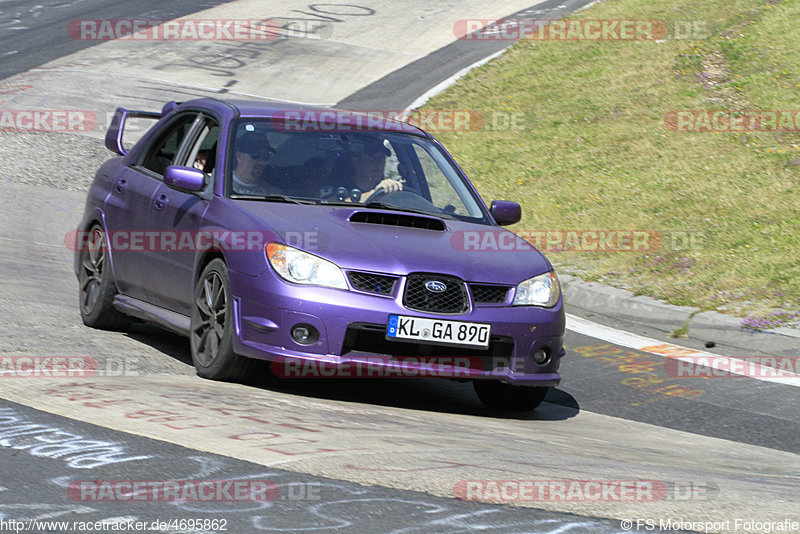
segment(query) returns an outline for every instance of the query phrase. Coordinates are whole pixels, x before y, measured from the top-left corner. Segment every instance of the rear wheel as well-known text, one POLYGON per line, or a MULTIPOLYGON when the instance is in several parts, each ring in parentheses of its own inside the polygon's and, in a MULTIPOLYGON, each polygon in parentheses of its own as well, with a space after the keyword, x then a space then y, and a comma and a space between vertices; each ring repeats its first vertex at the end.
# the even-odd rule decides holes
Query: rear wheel
POLYGON ((543 387, 534 387, 514 386, 496 381, 488 380, 474 380, 473 387, 480 400, 490 409, 508 411, 527 411, 532 410, 539 406, 544 399, 549 388, 543 387))
POLYGON ((247 377, 254 368, 255 361, 235 354, 233 350, 233 325, 232 302, 227 267, 221 259, 215 257, 204 269, 195 287, 191 319, 190 348, 193 362, 199 376, 210 379, 238 381, 247 377))
POLYGON ((78 275, 79 285, 79 306, 82 320, 85 325, 99 329, 116 330, 124 330, 130 325, 131 319, 114 308, 113 303, 116 291, 109 260, 107 243, 102 227, 96 223, 88 233, 88 238, 82 245, 78 275))

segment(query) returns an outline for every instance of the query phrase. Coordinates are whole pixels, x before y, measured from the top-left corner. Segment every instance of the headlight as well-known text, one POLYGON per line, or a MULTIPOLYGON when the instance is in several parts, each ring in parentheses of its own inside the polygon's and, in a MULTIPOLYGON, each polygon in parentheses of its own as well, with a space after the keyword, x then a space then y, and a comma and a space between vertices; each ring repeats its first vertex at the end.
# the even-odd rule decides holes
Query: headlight
POLYGON ((520 283, 517 287, 513 305, 525 305, 540 306, 549 308, 555 306, 560 296, 560 285, 557 277, 554 272, 549 272, 544 274, 528 279, 520 283))
POLYGON ((341 289, 348 289, 344 275, 340 268, 333 263, 306 252, 284 245, 276 243, 268 243, 266 247, 267 258, 274 269, 283 279, 297 284, 316 285, 341 289))

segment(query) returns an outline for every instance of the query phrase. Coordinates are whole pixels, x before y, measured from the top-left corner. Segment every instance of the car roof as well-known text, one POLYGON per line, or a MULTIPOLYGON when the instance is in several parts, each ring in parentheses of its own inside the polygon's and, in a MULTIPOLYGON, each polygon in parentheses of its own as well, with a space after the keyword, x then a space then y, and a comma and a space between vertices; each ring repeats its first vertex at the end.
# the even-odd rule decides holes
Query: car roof
POLYGON ((413 125, 391 118, 400 114, 399 112, 385 111, 363 112, 286 102, 203 98, 184 102, 180 106, 204 107, 214 109, 218 109, 221 103, 233 109, 237 115, 241 117, 286 118, 288 113, 301 113, 302 115, 294 115, 299 119, 303 117, 319 117, 326 122, 333 122, 344 125, 351 124, 355 120, 362 120, 366 123, 369 116, 377 114, 381 117, 378 121, 370 120, 368 130, 410 133, 427 137, 431 137, 428 133, 413 125))

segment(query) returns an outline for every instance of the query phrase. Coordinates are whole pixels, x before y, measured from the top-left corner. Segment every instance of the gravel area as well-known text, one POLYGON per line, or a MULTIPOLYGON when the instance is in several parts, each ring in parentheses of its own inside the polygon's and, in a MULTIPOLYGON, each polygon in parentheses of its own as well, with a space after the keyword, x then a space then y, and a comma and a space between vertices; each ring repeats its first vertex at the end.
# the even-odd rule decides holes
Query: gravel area
POLYGON ((65 133, 32 133, 0 132, 0 175, 14 182, 35 185, 46 185, 57 189, 83 192, 87 191, 97 169, 106 161, 115 155, 104 147, 102 140, 90 136, 65 133))

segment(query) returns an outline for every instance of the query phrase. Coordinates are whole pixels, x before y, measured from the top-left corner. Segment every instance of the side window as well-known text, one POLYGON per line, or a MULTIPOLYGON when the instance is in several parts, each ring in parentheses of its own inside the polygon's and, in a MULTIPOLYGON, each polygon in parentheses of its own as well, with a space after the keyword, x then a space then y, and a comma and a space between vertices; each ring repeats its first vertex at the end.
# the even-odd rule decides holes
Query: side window
POLYGON ((428 152, 420 146, 415 144, 414 149, 425 178, 431 197, 431 202, 437 207, 443 209, 448 212, 460 215, 470 215, 469 211, 448 179, 428 152))
POLYGON ((157 138, 155 143, 151 146, 145 156, 141 166, 158 174, 163 175, 167 167, 172 164, 181 145, 184 139, 191 129, 194 121, 198 116, 194 113, 186 114, 174 122, 157 138))
POLYGON ((187 165, 197 168, 210 175, 213 173, 216 166, 216 159, 217 143, 219 135, 219 126, 214 119, 208 117, 198 136, 189 154, 187 165))

